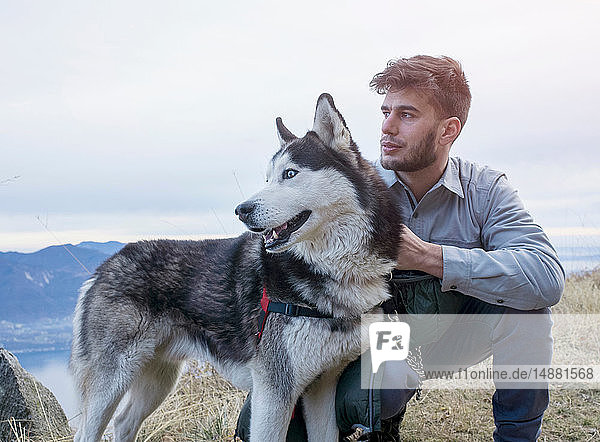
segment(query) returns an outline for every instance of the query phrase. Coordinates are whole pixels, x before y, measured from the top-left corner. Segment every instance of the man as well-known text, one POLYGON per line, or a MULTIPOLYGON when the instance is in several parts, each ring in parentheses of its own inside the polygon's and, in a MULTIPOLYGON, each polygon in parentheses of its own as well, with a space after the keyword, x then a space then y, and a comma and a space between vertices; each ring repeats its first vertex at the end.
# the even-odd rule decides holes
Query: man
MULTIPOLYGON (((401 271, 419 271, 432 276, 407 277, 395 297, 393 310, 404 309, 411 313, 454 313, 457 317, 434 339, 429 339, 420 346, 424 368, 449 365, 471 366, 493 355, 495 366, 523 364, 546 365, 551 361, 552 348, 550 307, 560 299, 564 286, 564 272, 553 249, 541 228, 535 224, 503 174, 449 155, 450 149, 466 122, 471 100, 468 84, 459 63, 448 57, 415 56, 390 62, 385 70, 374 76, 370 86, 385 97, 381 108, 383 115, 380 158, 376 165, 405 214, 397 268, 401 271)), ((398 441, 398 426, 419 377, 406 361, 385 363, 379 388, 361 389, 361 362, 356 360, 341 374, 336 393, 336 418, 341 434, 346 435, 361 427, 370 441, 398 441)), ((532 441, 539 437, 543 414, 548 405, 547 384, 533 384, 521 389, 520 385, 496 383, 497 390, 492 398, 496 441, 532 441)), ((300 413, 296 413, 288 433, 288 440, 306 440, 300 413)), ((239 428, 250 418, 247 411, 240 416, 239 428)))
MULTIPOLYGON (((439 279, 434 298, 443 303, 457 292, 463 293, 460 303, 454 304, 456 319, 440 338, 421 347, 424 367, 447 364, 470 366, 493 355, 495 366, 520 364, 543 365, 550 363, 552 350, 550 307, 560 299, 564 286, 564 272, 553 249, 541 228, 535 224, 503 174, 449 155, 450 149, 466 122, 471 100, 468 84, 459 63, 448 57, 416 56, 389 62, 385 70, 374 76, 370 85, 377 92, 385 95, 381 108, 383 115, 380 158, 376 166, 404 210, 405 222, 398 257, 398 270, 420 270, 439 279)), ((407 364, 389 363, 386 367, 388 382, 408 388, 380 389, 379 406, 366 411, 355 406, 361 402, 356 377, 348 368, 339 382, 336 408, 341 432, 348 432, 353 420, 372 432, 371 440, 396 440, 398 423, 414 390, 408 389, 417 376, 407 364)), ((496 381, 497 388, 492 400, 495 426, 494 441, 532 441, 539 437, 543 414, 548 404, 547 384, 533 384, 523 388, 518 384, 503 385, 496 381)))

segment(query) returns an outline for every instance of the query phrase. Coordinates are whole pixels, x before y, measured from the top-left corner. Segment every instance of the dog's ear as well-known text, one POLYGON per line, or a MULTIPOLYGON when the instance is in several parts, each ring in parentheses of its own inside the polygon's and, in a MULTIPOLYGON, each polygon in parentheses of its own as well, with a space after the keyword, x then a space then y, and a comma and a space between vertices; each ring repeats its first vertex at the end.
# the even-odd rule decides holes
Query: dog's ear
POLYGON ((356 150, 355 146, 352 140, 350 132, 342 116, 336 108, 332 96, 326 93, 322 93, 318 98, 314 120, 313 130, 326 145, 334 149, 346 151, 352 151, 356 150))
POLYGON ((276 117, 276 126, 279 139, 282 148, 284 147, 292 141, 298 138, 286 128, 283 123, 281 117, 276 117))

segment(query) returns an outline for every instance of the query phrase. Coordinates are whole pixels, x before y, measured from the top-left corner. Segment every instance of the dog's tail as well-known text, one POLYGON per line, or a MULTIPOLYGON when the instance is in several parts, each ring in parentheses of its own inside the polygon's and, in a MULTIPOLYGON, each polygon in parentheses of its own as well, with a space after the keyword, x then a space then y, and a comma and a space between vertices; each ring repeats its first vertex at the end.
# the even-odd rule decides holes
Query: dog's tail
POLYGON ((72 375, 79 392, 82 393, 85 385, 85 378, 86 366, 83 362, 89 354, 84 345, 85 339, 83 335, 83 321, 85 300, 93 286, 96 280, 95 275, 93 277, 84 282, 79 290, 79 294, 73 321, 73 333, 69 366, 72 375))

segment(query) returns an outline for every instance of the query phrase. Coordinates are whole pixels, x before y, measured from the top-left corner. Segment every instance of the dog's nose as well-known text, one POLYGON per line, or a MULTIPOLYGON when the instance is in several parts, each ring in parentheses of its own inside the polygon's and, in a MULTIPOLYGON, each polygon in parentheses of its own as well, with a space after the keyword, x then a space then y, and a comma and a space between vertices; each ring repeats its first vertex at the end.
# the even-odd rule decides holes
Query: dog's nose
POLYGON ((242 222, 248 221, 247 220, 249 216, 255 209, 255 204, 251 202, 245 202, 238 205, 235 209, 235 213, 239 218, 242 222))

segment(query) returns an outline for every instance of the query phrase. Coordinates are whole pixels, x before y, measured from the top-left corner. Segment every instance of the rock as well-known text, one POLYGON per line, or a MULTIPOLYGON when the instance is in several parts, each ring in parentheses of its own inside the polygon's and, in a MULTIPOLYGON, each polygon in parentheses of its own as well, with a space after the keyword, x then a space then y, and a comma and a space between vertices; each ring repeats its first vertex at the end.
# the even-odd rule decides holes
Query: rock
POLYGON ((69 436, 71 432, 64 412, 52 392, 21 367, 16 357, 4 349, 0 347, 0 441, 19 441, 31 439, 50 440, 58 439, 69 436))

